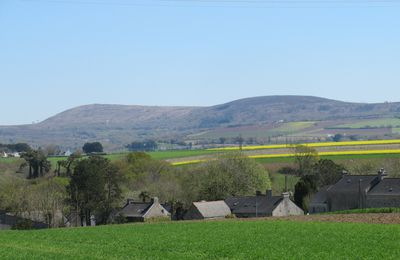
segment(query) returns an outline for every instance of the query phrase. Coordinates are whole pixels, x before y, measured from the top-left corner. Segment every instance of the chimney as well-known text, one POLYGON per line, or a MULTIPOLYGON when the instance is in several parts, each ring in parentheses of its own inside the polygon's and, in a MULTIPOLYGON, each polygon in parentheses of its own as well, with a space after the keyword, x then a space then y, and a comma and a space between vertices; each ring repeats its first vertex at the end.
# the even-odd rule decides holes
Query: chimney
POLYGON ((273 190, 270 189, 266 190, 266 196, 267 198, 271 198, 272 196, 272 191, 273 190))
POLYGON ((286 192, 282 193, 282 196, 284 200, 289 200, 290 198, 290 193, 289 192, 286 192))
POLYGON ((152 203, 155 204, 159 204, 159 200, 158 197, 153 197, 151 200, 152 203))
POLYGON ((127 205, 131 204, 135 201, 132 199, 128 198, 126 204, 127 202, 127 205))
POLYGON ((256 196, 262 196, 262 195, 261 191, 256 190, 258 191, 256 191, 256 196))
POLYGON ((385 170, 383 169, 385 168, 381 168, 378 172, 378 180, 381 181, 387 176, 385 175, 387 175, 385 170))

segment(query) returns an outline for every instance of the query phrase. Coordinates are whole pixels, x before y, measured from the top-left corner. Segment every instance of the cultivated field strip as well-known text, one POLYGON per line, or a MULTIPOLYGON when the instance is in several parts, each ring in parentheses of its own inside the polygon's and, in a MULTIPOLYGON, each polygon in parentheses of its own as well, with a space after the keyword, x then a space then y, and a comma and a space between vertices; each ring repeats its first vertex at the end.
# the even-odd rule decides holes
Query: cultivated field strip
POLYGON ((379 145, 396 144, 400 144, 400 139, 393 139, 391 140, 376 140, 358 141, 336 142, 325 142, 313 143, 291 144, 285 144, 269 145, 247 146, 243 146, 241 149, 239 146, 235 146, 216 148, 206 149, 212 151, 224 151, 247 150, 256 150, 275 149, 290 148, 294 148, 298 145, 301 145, 309 147, 330 147, 349 146, 372 145, 379 145))

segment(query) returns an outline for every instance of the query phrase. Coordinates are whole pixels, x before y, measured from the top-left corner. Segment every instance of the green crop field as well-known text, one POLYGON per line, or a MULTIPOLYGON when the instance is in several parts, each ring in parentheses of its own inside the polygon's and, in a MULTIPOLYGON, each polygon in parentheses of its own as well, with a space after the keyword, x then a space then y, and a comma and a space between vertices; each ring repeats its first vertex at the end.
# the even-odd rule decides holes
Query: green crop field
POLYGON ((400 127, 400 119, 398 118, 380 118, 382 119, 363 120, 353 123, 338 125, 337 125, 332 128, 350 128, 354 129, 365 128, 370 128, 391 127, 400 127))
POLYGON ((257 127, 251 127, 247 128, 243 127, 222 129, 223 131, 220 129, 212 131, 207 131, 197 134, 190 135, 189 138, 198 139, 217 139, 221 137, 230 138, 234 138, 240 135, 244 138, 265 138, 269 137, 289 134, 298 133, 306 129, 314 126, 315 122, 309 121, 305 122, 291 122, 283 123, 276 127, 267 127, 263 126, 257 127))
POLYGON ((88 228, 60 229, 33 231, 0 231, 0 259, 7 259, 400 259, 400 225, 306 222, 276 221, 256 220, 250 221, 228 220, 226 221, 166 223, 148 224, 136 224, 88 228))
POLYGON ((149 152, 150 156, 155 159, 160 160, 170 159, 177 158, 181 158, 193 156, 196 156, 219 153, 215 151, 203 150, 177 150, 175 151, 165 151, 149 152))

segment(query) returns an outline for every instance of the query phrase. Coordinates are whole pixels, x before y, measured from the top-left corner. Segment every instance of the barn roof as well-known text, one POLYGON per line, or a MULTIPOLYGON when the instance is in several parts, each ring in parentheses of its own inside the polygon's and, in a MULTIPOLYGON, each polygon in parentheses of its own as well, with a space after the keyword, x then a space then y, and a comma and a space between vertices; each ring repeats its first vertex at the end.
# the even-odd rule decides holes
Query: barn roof
POLYGON ((205 218, 215 218, 224 217, 231 214, 231 211, 227 204, 222 200, 218 201, 213 201, 205 202, 207 201, 198 202, 194 202, 192 206, 196 207, 200 214, 205 218))
POLYGON ((231 197, 226 199, 225 201, 231 209, 233 214, 255 214, 256 212, 260 214, 271 214, 278 204, 283 200, 283 196, 268 196, 263 195, 259 196, 255 196, 235 197, 231 197))
POLYGON ((329 189, 330 192, 343 191, 358 191, 359 187, 359 185, 361 185, 361 189, 364 190, 368 188, 373 183, 378 181, 378 176, 376 175, 344 175, 339 181, 330 188, 329 189))
POLYGON ((368 195, 400 195, 400 178, 385 178, 381 181, 374 187, 368 192, 368 195))
POLYGON ((328 196, 327 191, 331 186, 329 185, 325 186, 324 186, 321 188, 319 190, 316 194, 314 194, 310 203, 311 204, 322 204, 327 203, 328 196))
POLYGON ((138 202, 130 202, 132 203, 128 203, 120 212, 122 214, 127 217, 142 217, 148 210, 152 205, 154 203, 150 202, 148 203, 138 202))

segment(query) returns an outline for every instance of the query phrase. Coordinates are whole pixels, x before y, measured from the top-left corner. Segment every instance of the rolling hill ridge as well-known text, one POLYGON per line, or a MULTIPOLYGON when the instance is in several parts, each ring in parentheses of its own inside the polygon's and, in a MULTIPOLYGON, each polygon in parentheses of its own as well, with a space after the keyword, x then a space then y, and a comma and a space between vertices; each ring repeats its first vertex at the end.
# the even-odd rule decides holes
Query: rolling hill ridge
POLYGON ((36 145, 56 144, 72 149, 79 147, 86 141, 101 141, 114 150, 119 148, 134 140, 153 139, 161 139, 168 140, 174 138, 186 139, 195 134, 212 131, 219 131, 223 133, 225 129, 264 127, 276 127, 277 122, 319 122, 319 127, 325 128, 331 126, 322 122, 329 122, 333 125, 349 123, 356 121, 383 118, 395 118, 400 116, 400 103, 353 103, 308 96, 266 96, 242 99, 219 105, 208 107, 173 107, 151 106, 111 105, 98 104, 82 106, 68 110, 49 118, 37 124, 16 126, 0 126, 0 142, 26 142, 36 145))

